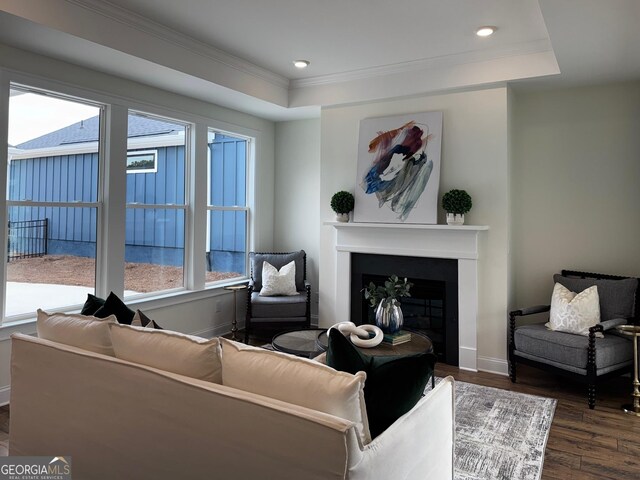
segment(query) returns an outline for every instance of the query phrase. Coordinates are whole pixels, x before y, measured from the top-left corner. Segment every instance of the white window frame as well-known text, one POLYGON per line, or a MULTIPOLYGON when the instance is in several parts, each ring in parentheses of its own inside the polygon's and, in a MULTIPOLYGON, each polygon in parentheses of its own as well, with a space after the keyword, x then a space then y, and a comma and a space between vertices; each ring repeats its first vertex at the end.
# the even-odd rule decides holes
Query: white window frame
MULTIPOLYGON (((190 142, 186 140, 191 137, 193 125, 188 122, 183 121, 161 115, 154 114, 130 108, 127 115, 137 115, 154 120, 167 121, 183 126, 185 130, 184 137, 185 159, 184 184, 185 194, 183 204, 145 204, 137 202, 125 203, 125 219, 127 210, 143 209, 160 210, 182 210, 184 213, 184 237, 183 260, 183 282, 182 286, 170 289, 160 290, 128 296, 126 298, 127 301, 159 296, 176 292, 186 291, 190 276, 189 264, 189 260, 191 253, 188 240, 190 227, 189 205, 190 193, 190 181, 189 177, 191 158, 190 142)), ((156 157, 156 169, 153 171, 157 171, 157 150, 154 150, 156 157)), ((136 171, 135 173, 147 173, 149 172, 136 171)), ((126 244, 123 246, 126 252, 126 244)), ((128 144, 130 139, 126 139, 128 144)), ((128 150, 127 157, 130 155, 128 150)), ((127 173, 134 173, 127 171, 127 173)))
MULTIPOLYGON (((106 105, 98 102, 59 92, 55 92, 14 82, 9 82, 9 90, 20 90, 26 93, 33 93, 92 106, 98 108, 100 122, 98 148, 98 169, 97 202, 76 201, 72 202, 34 201, 30 199, 14 200, 5 200, 4 214, 7 219, 10 207, 45 207, 96 208, 96 247, 94 281, 94 293, 99 290, 99 253, 102 247, 101 235, 103 208, 104 148, 104 126, 106 105)), ((27 313, 5 316, 6 308, 7 259, 5 254, 2 263, 3 267, 2 284, 3 297, 0 307, 0 326, 4 322, 13 322, 33 317, 33 313, 27 313)), ((6 224, 0 227, 4 229, 3 240, 4 249, 7 249, 8 235, 8 228, 6 224)), ((8 194, 8 176, 10 165, 7 157, 6 166, 7 178, 5 184, 4 200, 8 194)), ((71 309, 79 307, 81 303, 74 305, 65 305, 58 307, 62 309, 71 309)))
POLYGON ((158 153, 157 150, 144 150, 138 151, 132 150, 127 152, 127 163, 126 168, 127 174, 155 173, 157 172, 157 157, 158 153), (153 167, 137 169, 131 169, 129 165, 130 159, 140 156, 147 156, 152 154, 153 160, 153 167))
MULTIPOLYGON (((207 221, 207 240, 206 247, 208 250, 210 243, 210 211, 245 211, 245 271, 241 277, 243 280, 249 277, 250 273, 249 260, 249 256, 251 241, 250 215, 251 211, 249 204, 250 168, 250 162, 253 149, 253 138, 235 133, 223 131, 209 126, 208 133, 226 135, 246 141, 245 162, 245 206, 216 206, 209 203, 211 196, 210 191, 211 187, 210 183, 211 175, 211 157, 208 141, 207 144, 207 203, 206 209, 207 221)), ((221 281, 206 282, 207 287, 219 285, 219 284, 230 280, 219 280, 221 281)))

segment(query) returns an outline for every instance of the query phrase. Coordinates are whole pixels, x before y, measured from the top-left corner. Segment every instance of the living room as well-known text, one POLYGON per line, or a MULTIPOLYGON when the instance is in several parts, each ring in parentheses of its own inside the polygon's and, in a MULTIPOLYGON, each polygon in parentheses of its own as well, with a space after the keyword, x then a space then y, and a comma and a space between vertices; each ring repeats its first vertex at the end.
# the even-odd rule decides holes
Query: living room
MULTIPOLYGON (((330 199, 337 190, 355 191, 360 120, 436 110, 443 112, 440 194, 456 188, 465 189, 473 197, 473 208, 465 215, 465 225, 489 226, 478 234, 475 336, 462 345, 484 381, 508 388, 508 313, 518 308, 549 303, 554 285, 552 276, 564 269, 633 277, 640 274, 639 216, 634 212, 640 196, 635 180, 640 178, 639 154, 640 46, 633 24, 640 16, 636 1, 558 1, 545 0, 524 2, 524 17, 546 34, 516 53, 514 45, 476 56, 460 52, 445 59, 426 52, 420 63, 375 75, 374 64, 362 78, 347 66, 324 77, 311 73, 271 74, 258 61, 236 64, 199 40, 188 45, 189 25, 159 36, 158 29, 168 30, 171 8, 153 16, 145 2, 118 2, 40 1, 2 1, 0 58, 2 123, 6 124, 10 84, 70 95, 109 105, 110 149, 124 156, 128 108, 190 122, 201 139, 210 128, 251 138, 255 149, 247 191, 250 222, 248 246, 249 251, 282 252, 304 249, 307 254, 307 277, 312 286, 311 323, 324 328, 344 319, 346 304, 337 287, 343 271, 330 199)), ((165 328, 206 337, 227 334, 231 329, 234 296, 219 285, 207 285, 202 263, 194 260, 185 273, 185 291, 134 300, 134 304, 165 328)), ((124 187, 113 181, 103 215, 106 223, 100 237, 105 249, 95 286, 98 296, 124 292, 124 213, 124 187)), ((547 478, 610 478, 632 478, 637 462, 625 469, 598 472, 580 469, 581 452, 616 437, 588 438, 579 432, 574 450, 554 449, 570 467, 542 473, 547 478)), ((10 396, 10 334, 17 332, 35 334, 34 315, 19 320, 3 319, 0 336, 0 403, 7 404, 10 396)), ((512 34, 513 26, 499 24, 491 15, 509 9, 497 0, 464 21, 474 28, 487 24, 498 26, 494 36, 512 34)), ((601 418, 595 408, 592 422, 623 423, 637 434, 637 420, 613 409, 618 393, 608 399, 605 382, 599 389, 607 409, 601 418)), ((533 374, 526 385, 551 398, 563 382, 549 383, 533 374)), ((567 391, 573 407, 588 411, 583 384, 567 391)), ((640 449, 637 442, 615 443, 621 465, 640 449)), ((195 225, 191 251, 204 251, 204 226, 195 225)), ((202 167, 194 164, 194 184, 204 192, 202 167)), ((298 58, 293 47, 279 55, 284 64, 298 58)), ((244 327, 244 299, 237 300, 239 329, 244 327)), ((631 379, 622 377, 625 399, 630 398, 631 379)), ((439 204, 436 223, 445 227, 445 212, 439 204)), ((226 3, 219 6, 221 16, 238 7, 226 3)), ((197 206, 200 215, 209 207, 200 195, 197 206)), ((206 157, 204 147, 194 145, 197 156, 206 157)), ((310 70, 322 59, 308 57, 310 70)), ((472 9, 462 0, 452 8, 472 9)), ((327 44, 325 56, 330 56, 336 45, 327 44)), ((473 373, 464 373, 463 381, 473 382, 473 373)), ((422 8, 438 11, 432 1, 422 8)), ((6 127, 0 133, 6 142, 6 127)))

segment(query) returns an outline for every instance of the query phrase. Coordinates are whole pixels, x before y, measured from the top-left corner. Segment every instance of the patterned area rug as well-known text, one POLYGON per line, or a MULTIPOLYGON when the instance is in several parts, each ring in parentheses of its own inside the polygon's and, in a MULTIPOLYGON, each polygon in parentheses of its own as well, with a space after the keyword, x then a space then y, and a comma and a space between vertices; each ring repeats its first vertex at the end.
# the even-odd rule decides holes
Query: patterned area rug
POLYGON ((457 381, 455 387, 456 403, 455 480, 513 480, 539 480, 541 475, 546 444, 556 405, 555 399, 524 394, 457 381))

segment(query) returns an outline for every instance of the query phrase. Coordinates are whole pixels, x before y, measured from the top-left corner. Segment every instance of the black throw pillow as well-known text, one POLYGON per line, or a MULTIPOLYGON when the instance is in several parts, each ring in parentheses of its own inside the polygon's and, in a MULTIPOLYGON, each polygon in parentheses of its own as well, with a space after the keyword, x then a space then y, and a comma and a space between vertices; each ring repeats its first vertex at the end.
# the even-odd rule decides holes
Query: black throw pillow
POLYGON ((413 408, 422 396, 426 386, 433 373, 437 357, 432 353, 423 353, 411 355, 393 356, 369 356, 362 353, 346 338, 336 329, 331 329, 329 336, 327 355, 327 364, 337 370, 343 371, 354 374, 359 371, 364 371, 367 375, 364 388, 365 401, 371 437, 374 438, 383 432, 400 417, 413 408))
POLYGON ((81 315, 94 315, 97 310, 104 305, 106 299, 103 299, 91 294, 88 294, 86 302, 85 302, 81 311, 81 315))
POLYGON ((118 296, 111 292, 105 301, 104 305, 97 310, 94 314, 95 317, 101 318, 105 318, 111 315, 115 315, 119 323, 131 325, 135 312, 127 307, 124 303, 118 296))
POLYGON ((159 326, 156 322, 145 315, 142 311, 138 310, 137 309, 136 313, 138 316, 143 327, 156 329, 163 330, 163 328, 159 326))

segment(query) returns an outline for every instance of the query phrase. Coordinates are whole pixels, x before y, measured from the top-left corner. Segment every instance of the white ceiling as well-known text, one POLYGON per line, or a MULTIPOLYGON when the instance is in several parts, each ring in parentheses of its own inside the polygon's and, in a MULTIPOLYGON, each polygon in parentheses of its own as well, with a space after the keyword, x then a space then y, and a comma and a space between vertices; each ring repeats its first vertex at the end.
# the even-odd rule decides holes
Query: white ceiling
POLYGON ((276 120, 318 115, 318 107, 458 89, 478 88, 515 81, 528 86, 581 84, 640 78, 640 0, 394 0, 280 0, 268 2, 261 0, 44 0, 3 0, 0 4, 0 42, 276 120), (498 26, 497 32, 490 38, 477 38, 475 28, 486 24, 498 26), (300 57, 312 61, 307 70, 296 70, 290 62, 300 57))

